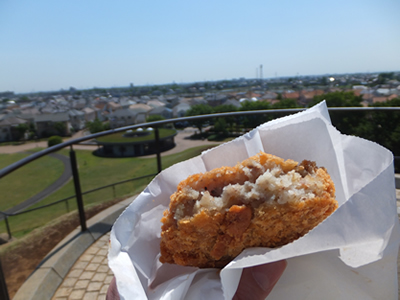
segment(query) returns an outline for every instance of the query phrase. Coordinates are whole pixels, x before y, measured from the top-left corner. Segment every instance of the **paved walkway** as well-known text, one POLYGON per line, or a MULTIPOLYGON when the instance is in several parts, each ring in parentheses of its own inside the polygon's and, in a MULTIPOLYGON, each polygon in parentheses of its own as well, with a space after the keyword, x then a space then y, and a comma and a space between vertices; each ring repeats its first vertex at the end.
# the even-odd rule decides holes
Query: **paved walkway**
POLYGON ((85 299, 83 300, 96 299, 106 299, 106 292, 113 276, 113 274, 109 268, 107 258, 110 232, 104 235, 85 251, 83 254, 73 266, 56 292, 52 299, 56 300, 85 299))

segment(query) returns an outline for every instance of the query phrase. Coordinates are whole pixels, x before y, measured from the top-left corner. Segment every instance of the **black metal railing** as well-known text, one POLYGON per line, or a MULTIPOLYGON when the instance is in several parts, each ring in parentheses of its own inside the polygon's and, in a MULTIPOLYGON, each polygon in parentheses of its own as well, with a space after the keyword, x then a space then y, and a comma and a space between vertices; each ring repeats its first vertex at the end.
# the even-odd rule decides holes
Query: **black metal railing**
MULTIPOLYGON (((162 164, 160 152, 158 127, 172 123, 193 122, 199 120, 233 117, 240 117, 254 115, 265 115, 272 114, 287 115, 305 110, 305 108, 295 108, 293 109, 280 109, 268 110, 246 111, 223 113, 177 118, 145 123, 127 126, 96 133, 64 142, 35 153, 28 156, 0 170, 0 179, 29 163, 49 154, 60 150, 67 147, 71 147, 69 154, 75 191, 75 195, 35 208, 13 213, 0 212, 0 218, 2 214, 5 221, 8 234, 10 238, 12 234, 8 219, 11 217, 41 209, 64 202, 68 203, 67 201, 73 198, 76 198, 79 215, 81 230, 83 231, 87 230, 84 206, 82 196, 102 189, 115 186, 124 183, 149 177, 153 177, 162 170, 162 164), (104 136, 124 131, 137 129, 145 127, 153 127, 155 132, 157 170, 156 174, 150 174, 113 183, 83 192, 81 190, 78 167, 77 168, 76 155, 73 146, 77 144, 104 136)), ((329 111, 400 111, 400 107, 337 107, 329 108, 329 111)), ((0 299, 9 299, 2 271, 0 266, 0 299)))
MULTIPOLYGON (((86 231, 86 221, 84 215, 84 210, 82 196, 102 189, 115 186, 124 183, 154 176, 161 171, 162 167, 159 142, 160 142, 158 127, 163 125, 173 123, 192 122, 198 120, 233 117, 239 117, 253 115, 264 115, 277 113, 281 115, 299 112, 305 110, 305 108, 293 108, 291 109, 278 109, 221 113, 177 118, 138 124, 118 128, 96 133, 64 142, 30 155, 0 170, 0 179, 16 170, 33 161, 51 153, 55 152, 67 147, 70 147, 69 155, 75 191, 75 195, 59 200, 49 204, 18 212, 10 213, 0 211, 0 220, 5 219, 7 232, 10 239, 12 235, 8 218, 61 203, 66 202, 72 198, 76 198, 82 231, 86 231), (137 129, 143 127, 154 127, 155 133, 155 142, 157 165, 157 173, 151 174, 114 183, 87 191, 82 192, 79 178, 79 174, 77 166, 76 156, 73 145, 108 135, 129 130, 137 129)), ((333 107, 328 109, 331 111, 400 111, 400 107, 333 107)))

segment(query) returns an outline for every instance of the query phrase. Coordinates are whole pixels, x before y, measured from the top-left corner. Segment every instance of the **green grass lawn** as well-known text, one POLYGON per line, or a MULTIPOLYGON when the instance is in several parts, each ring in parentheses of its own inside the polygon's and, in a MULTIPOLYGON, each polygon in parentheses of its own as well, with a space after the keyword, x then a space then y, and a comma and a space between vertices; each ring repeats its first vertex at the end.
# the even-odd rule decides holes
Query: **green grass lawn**
MULTIPOLYGON (((155 173, 157 172, 157 162, 155 158, 132 157, 133 158, 106 158, 94 156, 91 151, 80 150, 76 150, 76 154, 79 167, 79 174, 82 192, 120 181, 155 173)), ((9 218, 10 225, 13 236, 19 237, 44 224, 68 212, 67 208, 71 211, 76 209, 76 200, 74 198, 68 201, 68 206, 64 203, 57 204, 49 207, 9 218)), ((147 178, 118 185, 113 188, 107 188, 83 196, 85 206, 109 201, 115 198, 122 198, 140 193, 152 179, 152 177, 147 178)), ((188 149, 180 153, 162 157, 162 167, 164 169, 176 163, 198 155, 211 146, 200 146, 194 148, 188 149)), ((55 201, 66 198, 75 194, 74 187, 71 179, 69 182, 57 191, 39 203, 31 207, 32 208, 55 202, 55 201)), ((30 172, 30 177, 25 177, 24 181, 33 181, 37 176, 34 172, 30 172)), ((42 177, 50 177, 55 180, 58 177, 54 175, 48 176, 47 172, 42 172, 42 177)), ((3 220, 0 224, 0 232, 5 232, 6 228, 3 220)), ((58 152, 68 156, 68 150, 62 150, 58 152)), ((24 167, 25 168, 30 168, 32 163, 24 167)), ((47 169, 52 169, 49 165, 47 169)), ((8 184, 12 184, 11 180, 8 184)))
MULTIPOLYGON (((60 160, 47 156, 39 159, 29 164, 24 166, 8 175, 0 179, 0 211, 4 211, 26 200, 35 195, 50 185, 60 177, 64 170, 64 165, 60 160)), ((5 167, 29 155, 28 154, 18 153, 13 154, 0 154, 0 169, 5 167)))
MULTIPOLYGON (((121 132, 97 138, 98 142, 122 143, 137 142, 150 140, 154 140, 155 139, 155 135, 154 131, 148 131, 150 134, 144 136, 134 137, 124 137, 125 132, 121 132)), ((177 131, 174 129, 159 128, 159 135, 160 139, 169 136, 174 135, 177 131)), ((143 131, 141 132, 145 132, 147 131, 143 131)))

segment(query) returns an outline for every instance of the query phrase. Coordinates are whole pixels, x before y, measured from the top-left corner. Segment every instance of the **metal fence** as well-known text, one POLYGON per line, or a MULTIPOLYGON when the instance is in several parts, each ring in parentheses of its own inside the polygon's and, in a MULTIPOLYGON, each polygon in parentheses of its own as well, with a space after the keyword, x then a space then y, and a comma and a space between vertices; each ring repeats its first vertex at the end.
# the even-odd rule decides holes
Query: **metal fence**
MULTIPOLYGON (((64 202, 68 203, 67 201, 71 199, 76 198, 79 216, 81 231, 87 231, 84 205, 82 196, 96 191, 128 182, 155 176, 157 173, 129 179, 113 183, 90 190, 82 192, 76 158, 76 154, 73 148, 74 145, 104 136, 120 132, 146 127, 153 127, 155 132, 157 170, 158 174, 162 169, 162 164, 159 143, 159 134, 158 127, 168 124, 188 122, 194 122, 200 120, 209 120, 218 118, 237 117, 274 114, 286 115, 306 110, 303 108, 297 108, 295 109, 282 109, 268 110, 246 111, 223 113, 177 118, 145 123, 122 127, 101 132, 70 140, 45 149, 39 152, 30 155, 0 170, 0 179, 29 163, 49 154, 60 150, 67 147, 71 147, 69 153, 75 191, 75 195, 59 200, 49 204, 15 213, 0 212, 0 218, 3 217, 5 221, 8 234, 11 239, 12 232, 8 220, 11 217, 41 209, 64 202)), ((400 107, 339 107, 337 108, 329 108, 329 111, 400 111, 400 107)), ((9 299, 5 282, 0 263, 0 299, 9 299)))

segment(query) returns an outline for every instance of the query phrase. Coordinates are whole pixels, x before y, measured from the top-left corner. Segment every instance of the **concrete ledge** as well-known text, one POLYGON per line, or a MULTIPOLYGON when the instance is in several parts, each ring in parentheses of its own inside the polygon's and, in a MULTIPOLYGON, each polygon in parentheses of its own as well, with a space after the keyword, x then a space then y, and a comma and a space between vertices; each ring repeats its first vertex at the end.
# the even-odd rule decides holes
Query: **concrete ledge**
POLYGON ((63 280, 54 270, 46 268, 42 268, 37 270, 31 275, 26 283, 29 281, 29 284, 27 284, 27 288, 21 289, 18 290, 17 295, 12 299, 26 299, 37 300, 50 299, 54 295, 53 288, 55 286, 59 286, 63 280))
POLYGON ((106 233, 110 231, 112 226, 117 218, 123 211, 137 196, 133 196, 112 206, 96 215, 87 221, 88 230, 85 232, 81 232, 80 227, 77 228, 61 241, 44 259, 37 268, 28 278, 17 292, 13 299, 16 300, 34 300, 51 299, 59 286, 77 260, 85 251, 89 247, 98 239, 106 233))

